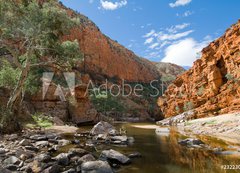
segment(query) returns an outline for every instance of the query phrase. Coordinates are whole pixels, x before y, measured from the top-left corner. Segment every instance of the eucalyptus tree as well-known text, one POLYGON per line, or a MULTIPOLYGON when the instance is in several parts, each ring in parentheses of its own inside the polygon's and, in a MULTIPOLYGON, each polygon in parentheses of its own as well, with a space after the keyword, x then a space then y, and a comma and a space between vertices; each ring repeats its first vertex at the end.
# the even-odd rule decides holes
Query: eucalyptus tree
POLYGON ((63 68, 71 70, 72 67, 76 61, 79 61, 83 58, 77 41, 64 40, 64 35, 69 34, 70 30, 77 25, 79 25, 79 20, 77 16, 73 17, 67 14, 67 12, 56 0, 45 0, 45 3, 35 0, 0 0, 0 58, 1 62, 0 77, 0 87, 7 87, 11 89, 11 94, 5 108, 8 113, 2 116, 1 120, 2 128, 8 124, 7 122, 16 121, 20 110, 21 110, 21 101, 23 100, 25 91, 33 92, 33 89, 35 76, 32 75, 35 70, 46 67, 63 68))

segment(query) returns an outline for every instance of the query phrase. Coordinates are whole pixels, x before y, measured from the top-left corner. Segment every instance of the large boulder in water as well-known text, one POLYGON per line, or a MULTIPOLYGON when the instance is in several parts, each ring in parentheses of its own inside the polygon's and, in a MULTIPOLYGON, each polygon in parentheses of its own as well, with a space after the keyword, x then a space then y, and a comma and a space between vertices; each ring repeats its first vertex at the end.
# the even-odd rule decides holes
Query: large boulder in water
POLYGON ((102 151, 101 155, 100 156, 101 159, 112 161, 116 161, 122 164, 127 164, 131 162, 130 158, 129 158, 121 153, 117 151, 110 149, 112 150, 106 150, 102 151))
POLYGON ((108 134, 111 135, 115 135, 117 134, 117 130, 112 125, 107 122, 102 121, 98 123, 92 128, 92 130, 90 132, 91 135, 108 134))
POLYGON ((90 162, 86 162, 81 165, 81 172, 84 173, 91 173, 89 172, 94 173, 113 173, 113 172, 109 164, 107 163, 109 162, 101 161, 88 161, 90 162))

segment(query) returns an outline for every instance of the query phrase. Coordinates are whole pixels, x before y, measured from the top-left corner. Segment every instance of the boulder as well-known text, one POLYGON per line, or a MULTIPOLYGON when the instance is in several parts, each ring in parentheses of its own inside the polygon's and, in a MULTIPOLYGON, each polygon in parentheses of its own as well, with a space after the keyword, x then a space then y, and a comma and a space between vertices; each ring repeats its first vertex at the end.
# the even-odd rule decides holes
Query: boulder
POLYGON ((42 141, 47 140, 47 136, 45 135, 33 135, 29 137, 31 138, 29 139, 37 141, 42 141))
POLYGON ((107 122, 102 121, 98 123, 91 129, 90 134, 92 135, 107 134, 112 135, 116 135, 117 133, 116 129, 112 125, 107 122))
POLYGON ((19 142, 19 146, 28 146, 32 144, 26 139, 24 139, 19 142))
POLYGON ((117 151, 110 149, 112 150, 106 150, 102 151, 101 156, 100 154, 100 158, 105 160, 116 161, 122 164, 127 164, 131 162, 130 158, 129 158, 121 153, 117 151))
POLYGON ((126 136, 112 136, 110 139, 113 141, 120 141, 122 143, 127 143, 128 139, 128 137, 126 136))
POLYGON ((96 160, 94 156, 92 154, 88 154, 83 156, 77 161, 80 163, 84 163, 90 161, 95 161, 96 160))
POLYGON ((62 153, 58 155, 53 159, 57 160, 58 164, 61 165, 65 166, 69 165, 69 158, 67 153, 62 153))
POLYGON ((3 161, 3 164, 6 165, 12 165, 16 164, 16 165, 20 163, 20 161, 17 157, 13 156, 11 156, 9 157, 3 161))
POLYGON ((107 163, 109 162, 103 161, 88 161, 90 162, 86 162, 81 165, 81 172, 84 173, 113 173, 113 172, 109 164, 107 163))
POLYGON ((34 158, 34 159, 40 162, 45 162, 46 163, 50 161, 51 161, 51 156, 47 154, 41 154, 37 156, 34 158))
POLYGON ((44 170, 43 169, 43 173, 57 173, 62 172, 59 170, 61 170, 60 166, 56 164, 56 165, 51 166, 44 170))

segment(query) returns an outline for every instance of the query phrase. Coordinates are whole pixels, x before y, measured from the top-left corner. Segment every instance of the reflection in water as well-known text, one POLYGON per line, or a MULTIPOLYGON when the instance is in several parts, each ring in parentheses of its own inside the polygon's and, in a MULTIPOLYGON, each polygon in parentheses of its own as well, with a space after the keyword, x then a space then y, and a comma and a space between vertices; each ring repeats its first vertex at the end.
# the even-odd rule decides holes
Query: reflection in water
MULTIPOLYGON (((135 142, 132 146, 124 148, 114 148, 127 153, 138 151, 143 154, 143 158, 135 159, 133 162, 133 164, 127 167, 123 167, 119 172, 128 173, 130 172, 143 173, 190 173, 194 172, 199 173, 216 173, 227 172, 227 171, 221 169, 221 165, 228 165, 226 164, 236 165, 240 164, 239 158, 224 156, 217 155, 209 151, 201 149, 192 149, 183 147, 178 144, 178 140, 185 138, 174 130, 172 129, 169 133, 165 133, 166 128, 157 132, 156 134, 154 129, 147 129, 137 128, 130 125, 132 124, 125 124, 123 125, 127 130, 129 136, 133 136, 135 138, 135 142)), ((211 144, 219 147, 223 147, 223 144, 213 140, 209 141, 208 137, 204 137, 203 141, 213 142, 211 144)), ((231 172, 240 172, 236 170, 234 170, 228 172, 231 172)))
MULTIPOLYGON (((116 127, 119 128, 123 128, 127 130, 127 135, 135 138, 135 142, 129 146, 125 146, 101 145, 96 147, 93 151, 98 156, 102 150, 107 149, 114 149, 123 153, 128 154, 132 153, 137 151, 141 153, 143 157, 134 159, 131 165, 123 166, 115 172, 124 173, 226 173, 239 172, 240 170, 234 170, 228 171, 221 169, 221 165, 240 165, 240 156, 234 157, 231 156, 217 155, 212 152, 201 149, 196 149, 186 148, 179 145, 178 141, 182 139, 187 138, 181 135, 173 129, 169 130, 165 128, 166 129, 159 129, 155 130, 151 124, 127 124, 117 124, 116 127)), ((216 147, 220 147, 226 149, 229 145, 221 141, 216 140, 216 139, 204 136, 201 136, 200 139, 205 142, 211 146, 216 147)), ((79 131, 83 131, 87 129, 82 129, 79 131)))

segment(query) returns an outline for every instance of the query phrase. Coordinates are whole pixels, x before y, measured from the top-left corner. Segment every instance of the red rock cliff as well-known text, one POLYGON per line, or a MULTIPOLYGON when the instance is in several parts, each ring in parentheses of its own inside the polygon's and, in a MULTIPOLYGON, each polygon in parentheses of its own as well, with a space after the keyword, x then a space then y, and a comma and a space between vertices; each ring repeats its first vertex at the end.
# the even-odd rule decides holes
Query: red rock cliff
POLYGON ((146 63, 148 60, 141 58, 137 56, 131 51, 127 49, 121 45, 102 34, 98 27, 86 17, 80 14, 76 14, 69 9, 68 12, 72 15, 78 15, 80 18, 80 26, 72 30, 70 35, 66 36, 66 39, 74 40, 77 39, 80 45, 80 48, 84 55, 84 62, 82 66, 80 66, 79 70, 86 73, 90 74, 92 79, 100 80, 105 80, 105 78, 114 79, 116 80, 123 79, 130 82, 144 82, 146 83, 154 79, 158 79, 160 76, 155 67, 152 63, 146 63))
POLYGON ((195 61, 192 68, 177 78, 168 88, 163 97, 159 98, 158 103, 165 117, 170 117, 191 109, 194 109, 196 113, 196 118, 201 117, 230 112, 233 111, 240 110, 240 21, 228 29, 224 35, 218 39, 214 41, 208 46, 202 50, 202 58, 195 61))

